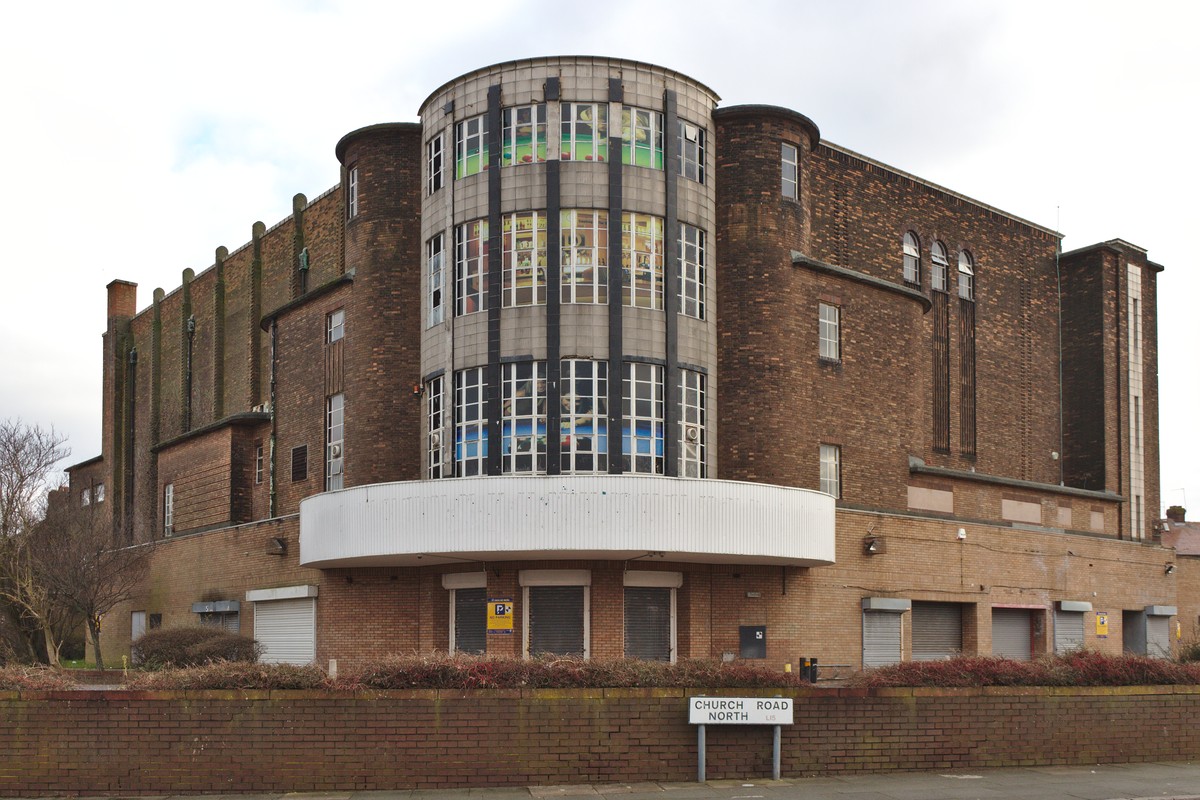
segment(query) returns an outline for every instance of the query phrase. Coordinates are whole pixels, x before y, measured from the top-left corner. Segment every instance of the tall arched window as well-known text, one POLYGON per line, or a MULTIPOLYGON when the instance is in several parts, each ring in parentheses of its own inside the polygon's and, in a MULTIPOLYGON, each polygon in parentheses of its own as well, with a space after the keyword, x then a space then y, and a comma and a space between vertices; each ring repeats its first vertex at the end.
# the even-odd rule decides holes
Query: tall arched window
POLYGON ((910 231, 905 234, 903 241, 903 279, 906 283, 919 285, 921 281, 919 241, 914 233, 910 231))
POLYGON ((948 291, 948 260, 946 248, 940 241, 935 241, 931 247, 932 265, 931 283, 934 290, 943 292, 948 291))
POLYGON ((974 265, 971 254, 966 249, 959 252, 958 267, 958 291, 960 298, 974 301, 975 281, 974 265))

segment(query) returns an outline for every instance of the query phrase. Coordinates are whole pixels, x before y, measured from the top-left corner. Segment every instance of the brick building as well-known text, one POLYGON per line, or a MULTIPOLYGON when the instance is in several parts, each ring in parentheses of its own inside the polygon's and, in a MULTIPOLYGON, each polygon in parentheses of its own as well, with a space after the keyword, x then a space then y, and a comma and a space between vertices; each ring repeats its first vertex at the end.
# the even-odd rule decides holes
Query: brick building
POLYGON ((709 88, 669 69, 623 60, 561 56, 500 64, 449 81, 422 104, 419 123, 385 123, 350 132, 336 146, 342 181, 271 228, 255 222, 249 241, 138 309, 134 284, 109 284, 102 455, 70 469, 72 491, 106 517, 121 543, 159 542, 143 596, 112 613, 103 632, 117 652, 146 627, 201 622, 231 626, 264 642, 268 659, 346 663, 401 651, 572 652, 595 658, 761 658, 776 666, 806 656, 849 667, 965 652, 1021 657, 1073 647, 1168 651, 1178 588, 1153 520, 1158 498, 1155 290, 1158 267, 1139 247, 1117 240, 1062 254, 1057 233, 822 140, 814 122, 784 107, 721 107, 709 88))

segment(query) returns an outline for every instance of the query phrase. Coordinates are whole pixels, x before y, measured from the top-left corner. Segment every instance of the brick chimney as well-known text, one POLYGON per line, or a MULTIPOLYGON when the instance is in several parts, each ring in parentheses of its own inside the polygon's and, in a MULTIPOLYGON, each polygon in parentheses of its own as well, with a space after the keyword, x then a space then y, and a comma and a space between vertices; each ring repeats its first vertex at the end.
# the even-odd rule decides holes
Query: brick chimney
POLYGON ((1173 522, 1180 523, 1184 523, 1185 519, 1186 509, 1181 506, 1171 506, 1166 510, 1167 518, 1173 522))

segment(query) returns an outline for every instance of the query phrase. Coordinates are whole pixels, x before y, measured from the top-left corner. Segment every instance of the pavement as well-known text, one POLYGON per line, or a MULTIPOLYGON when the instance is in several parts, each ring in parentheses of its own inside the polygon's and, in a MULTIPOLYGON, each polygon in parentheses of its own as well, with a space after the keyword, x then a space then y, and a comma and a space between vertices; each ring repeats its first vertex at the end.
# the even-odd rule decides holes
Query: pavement
POLYGON ((1200 763, 1160 763, 1059 767, 1032 767, 938 773, 901 773, 788 779, 779 781, 728 781, 575 785, 518 788, 231 794, 141 796, 137 800, 555 800, 562 797, 572 800, 1077 800, 1200 800, 1200 763))

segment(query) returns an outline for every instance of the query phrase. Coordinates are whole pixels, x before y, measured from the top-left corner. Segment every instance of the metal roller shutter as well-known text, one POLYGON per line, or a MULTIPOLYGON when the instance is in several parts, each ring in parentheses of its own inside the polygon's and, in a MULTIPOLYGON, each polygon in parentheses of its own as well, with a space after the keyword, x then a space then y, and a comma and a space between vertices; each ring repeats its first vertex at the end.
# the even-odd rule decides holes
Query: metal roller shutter
POLYGON ((654 587, 624 587, 624 649, 626 657, 650 660, 670 661, 672 654, 671 629, 672 599, 673 589, 654 587))
POLYGON ((481 588, 455 589, 455 610, 454 627, 455 639, 454 648, 456 652, 473 653, 484 653, 486 649, 486 588, 481 588))
POLYGON ((901 621, 902 615, 898 613, 878 611, 863 611, 863 667, 884 666, 901 662, 901 621))
POLYGON ((1000 656, 1014 660, 1028 661, 1032 659, 1032 632, 1030 611, 1022 609, 993 608, 992 613, 992 653, 996 656, 1000 656))
POLYGON ((1083 648, 1084 644, 1084 613, 1058 610, 1055 613, 1055 653, 1063 653, 1083 648))
POLYGON ((310 664, 315 660, 315 601, 312 597, 254 602, 255 638, 263 648, 262 663, 310 664))
POLYGON ((1146 629, 1147 635, 1146 650, 1148 656, 1160 658, 1170 657, 1170 645, 1169 618, 1165 616, 1157 616, 1147 615, 1146 620, 1146 629))
POLYGON ((914 601, 912 605, 912 660, 917 661, 941 660, 959 655, 962 651, 962 605, 953 603, 922 602, 914 601))
POLYGON ((584 636, 583 615, 585 586, 530 586, 529 591, 530 604, 529 613, 530 624, 529 647, 530 654, 547 653, 584 656, 584 636))

